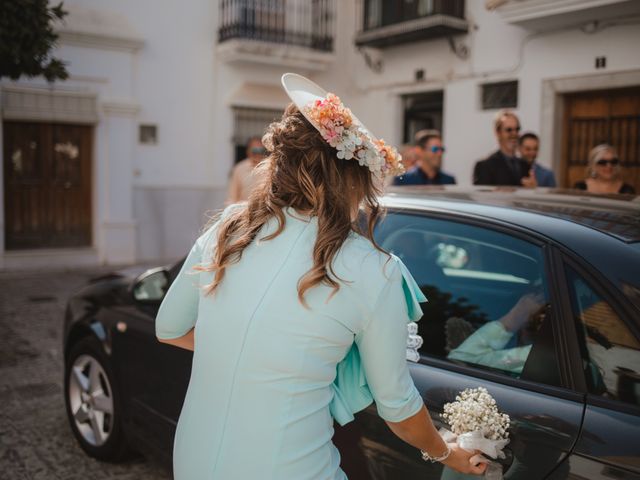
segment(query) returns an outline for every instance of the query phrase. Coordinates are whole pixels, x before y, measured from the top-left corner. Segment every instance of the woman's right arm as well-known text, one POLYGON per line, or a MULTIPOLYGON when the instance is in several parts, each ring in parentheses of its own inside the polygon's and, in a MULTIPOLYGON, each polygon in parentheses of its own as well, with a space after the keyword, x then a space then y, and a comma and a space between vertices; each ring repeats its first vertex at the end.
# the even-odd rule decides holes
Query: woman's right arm
MULTIPOLYGON (((404 441, 434 457, 440 456, 446 452, 447 448, 432 422, 423 401, 412 380, 406 362, 407 324, 409 317, 409 309, 403 289, 403 278, 400 265, 394 265, 387 283, 379 295, 368 322, 356 336, 355 340, 359 351, 367 383, 375 401, 378 413, 396 435, 404 441)), ((485 467, 471 465, 468 460, 478 452, 468 452, 451 444, 452 452, 443 463, 463 473, 481 473, 485 467)))
MULTIPOLYGON (((447 445, 437 431, 430 417, 426 407, 424 405, 416 414, 400 422, 395 422, 385 421, 394 434, 407 443, 425 452, 433 457, 439 457, 445 454, 447 450, 447 445)), ((449 456, 441 463, 462 473, 466 473, 478 475, 483 473, 486 468, 486 464, 472 465, 469 460, 478 452, 464 450, 454 443, 450 443, 448 447, 452 450, 449 456)))

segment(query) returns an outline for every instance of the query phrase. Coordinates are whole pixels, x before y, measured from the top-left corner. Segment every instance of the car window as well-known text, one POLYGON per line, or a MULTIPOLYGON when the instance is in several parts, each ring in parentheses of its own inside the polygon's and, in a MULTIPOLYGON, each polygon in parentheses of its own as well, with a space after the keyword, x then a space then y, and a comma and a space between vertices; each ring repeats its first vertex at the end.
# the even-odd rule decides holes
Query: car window
POLYGON ((567 274, 573 310, 585 368, 585 375, 589 392, 595 394, 640 406, 640 343, 607 301, 602 298, 587 281, 572 268, 567 266, 567 274))
MULTIPOLYGON (((425 316, 418 322, 420 335, 425 339, 420 353, 458 363, 501 372, 517 378, 527 378, 527 370, 533 371, 527 360, 531 358, 538 340, 543 335, 552 335, 551 328, 542 329, 543 324, 550 322, 549 304, 542 249, 538 246, 504 233, 458 222, 402 213, 389 213, 376 229, 376 238, 380 246, 400 257, 409 269, 429 301, 421 305, 425 316)), ((554 348, 546 348, 554 342, 547 340, 545 346, 536 357, 536 365, 554 365, 550 372, 537 373, 537 380, 553 384, 559 384, 559 378, 554 348), (539 355, 552 357, 545 361, 539 355)))

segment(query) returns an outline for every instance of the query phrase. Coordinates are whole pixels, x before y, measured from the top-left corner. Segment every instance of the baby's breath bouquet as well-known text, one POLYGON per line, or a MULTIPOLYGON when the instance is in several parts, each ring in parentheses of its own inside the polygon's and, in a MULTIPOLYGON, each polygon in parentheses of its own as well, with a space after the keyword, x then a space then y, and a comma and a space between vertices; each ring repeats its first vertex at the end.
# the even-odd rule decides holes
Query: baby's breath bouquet
MULTIPOLYGON (((444 412, 442 416, 449 426, 451 430, 442 429, 440 433, 446 441, 456 441, 460 447, 470 451, 477 450, 494 459, 499 458, 505 458, 503 449, 509 441, 509 431, 510 419, 508 415, 498 411, 496 401, 485 388, 479 387, 474 389, 466 389, 456 396, 456 401, 444 405, 444 412)), ((493 479, 502 478, 502 472, 500 466, 492 462, 489 463, 485 476, 493 479)))

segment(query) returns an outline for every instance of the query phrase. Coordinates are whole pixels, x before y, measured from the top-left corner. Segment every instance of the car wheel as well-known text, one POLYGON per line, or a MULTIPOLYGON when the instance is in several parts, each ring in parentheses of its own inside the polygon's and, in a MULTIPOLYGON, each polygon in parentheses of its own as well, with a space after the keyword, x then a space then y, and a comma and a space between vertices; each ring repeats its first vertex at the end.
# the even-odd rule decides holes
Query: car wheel
POLYGON ((65 363, 65 399, 67 416, 73 433, 83 450, 89 455, 98 459, 108 461, 124 460, 128 450, 122 429, 122 412, 119 395, 108 360, 99 342, 93 338, 84 338, 72 347, 65 363))

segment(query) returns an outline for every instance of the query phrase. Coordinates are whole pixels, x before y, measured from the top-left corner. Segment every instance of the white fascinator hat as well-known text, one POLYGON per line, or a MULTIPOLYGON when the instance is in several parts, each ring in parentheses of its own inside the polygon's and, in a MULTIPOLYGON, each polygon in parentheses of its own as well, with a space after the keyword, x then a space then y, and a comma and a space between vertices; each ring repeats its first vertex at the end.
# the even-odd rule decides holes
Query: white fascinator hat
POLYGON ((284 90, 305 117, 319 132, 324 140, 337 150, 336 156, 340 159, 357 161, 362 166, 366 166, 378 178, 390 175, 398 175, 404 172, 400 157, 395 148, 388 145, 381 139, 377 139, 364 125, 342 102, 338 96, 325 90, 314 82, 300 75, 293 73, 285 73, 281 79, 284 90))

